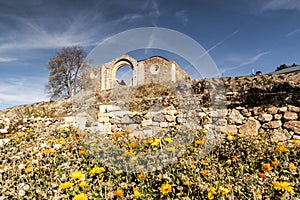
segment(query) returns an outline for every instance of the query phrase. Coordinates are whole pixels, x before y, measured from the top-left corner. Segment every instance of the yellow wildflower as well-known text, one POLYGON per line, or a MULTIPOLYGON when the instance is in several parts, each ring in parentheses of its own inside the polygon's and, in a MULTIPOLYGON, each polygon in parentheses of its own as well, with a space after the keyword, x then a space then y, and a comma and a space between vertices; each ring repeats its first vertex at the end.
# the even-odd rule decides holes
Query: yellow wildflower
POLYGON ((25 169, 28 173, 30 173, 34 170, 30 167, 29 167, 25 169))
POLYGON ((296 166, 292 165, 290 165, 289 168, 291 171, 296 170, 298 168, 296 166))
POLYGON ((79 172, 74 172, 70 174, 70 176, 73 180, 80 179, 84 177, 84 174, 82 172, 78 171, 79 172))
POLYGON ((61 190, 70 188, 71 187, 74 185, 72 182, 67 182, 60 184, 59 187, 61 190))
POLYGON ((204 165, 208 166, 210 164, 208 162, 202 161, 201 160, 201 164, 204 165))
POLYGON ((32 129, 27 129, 26 132, 29 133, 33 133, 35 131, 32 129))
MULTIPOLYGON (((212 192, 214 194, 216 194, 216 188, 215 188, 212 186, 211 185, 209 189, 211 193, 212 192)), ((217 185, 216 183, 215 185, 217 185)))
POLYGON ((155 139, 151 144, 151 146, 158 146, 160 143, 160 139, 155 139))
POLYGON ((208 194, 208 196, 207 196, 209 200, 215 199, 214 198, 214 194, 216 194, 216 188, 215 188, 212 186, 210 186, 208 194))
POLYGON ((121 173, 124 171, 120 170, 115 170, 115 175, 123 174, 121 173))
POLYGON ((131 161, 133 164, 136 160, 137 161, 138 158, 135 156, 134 155, 131 159, 131 161))
POLYGON ((235 137, 231 135, 228 135, 227 138, 227 140, 231 141, 235 140, 235 137))
POLYGON ((291 183, 285 182, 279 182, 276 181, 272 182, 272 184, 275 190, 278 190, 287 191, 294 194, 295 193, 293 188, 294 187, 289 184, 291 183))
POLYGON ((55 151, 51 148, 44 150, 44 154, 49 154, 54 152, 55 151))
POLYGON ((123 154, 123 156, 130 156, 133 152, 133 150, 131 148, 130 150, 126 150, 123 154))
POLYGON ((231 161, 232 162, 229 158, 226 162, 226 164, 231 165, 231 161))
POLYGON ((86 194, 82 193, 79 194, 74 196, 73 200, 88 200, 88 198, 86 194))
POLYGON ((164 138, 164 142, 165 141, 169 143, 173 142, 172 141, 172 139, 170 138, 164 138))
POLYGON ((173 146, 171 147, 166 148, 167 151, 170 152, 175 152, 176 150, 177 149, 173 146))
POLYGON ((224 195, 228 194, 230 190, 224 187, 220 186, 219 185, 218 191, 224 195))
POLYGON ((88 184, 89 183, 85 181, 81 181, 78 185, 79 185, 79 187, 83 188, 87 186, 88 184))
POLYGON ((172 190, 172 186, 171 185, 167 183, 168 184, 163 184, 160 189, 161 193, 166 194, 170 193, 172 190))
POLYGON ((134 190, 134 197, 137 198, 141 197, 142 195, 139 191, 138 187, 137 186, 134 190))
POLYGON ((214 194, 212 192, 208 192, 208 196, 207 196, 209 200, 213 200, 214 198, 214 194))
POLYGON ((101 173, 105 172, 105 168, 103 167, 93 167, 95 168, 91 169, 89 173, 90 173, 90 175, 98 174, 101 173))

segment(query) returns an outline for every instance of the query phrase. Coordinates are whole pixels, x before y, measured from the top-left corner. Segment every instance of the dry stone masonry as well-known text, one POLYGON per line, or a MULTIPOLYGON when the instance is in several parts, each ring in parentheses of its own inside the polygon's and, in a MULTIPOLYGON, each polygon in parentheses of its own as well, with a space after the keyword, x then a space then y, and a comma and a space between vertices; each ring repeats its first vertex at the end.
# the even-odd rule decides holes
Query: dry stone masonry
MULTIPOLYGON (((194 119, 199 127, 209 129, 212 123, 218 123, 220 132, 247 135, 268 134, 272 140, 279 141, 300 140, 300 73, 294 73, 282 75, 267 75, 251 77, 236 77, 219 79, 224 82, 226 93, 226 102, 227 108, 223 118, 213 121, 213 115, 211 111, 211 95, 205 80, 193 80, 173 61, 169 61, 161 57, 153 57, 139 62, 126 54, 108 63, 94 68, 90 75, 95 82, 92 86, 96 88, 97 97, 93 94, 88 98, 83 98, 80 103, 92 102, 91 105, 95 106, 96 111, 91 119, 87 114, 78 113, 72 109, 73 100, 64 100, 53 102, 46 102, 16 107, 0 111, 0 138, 4 138, 5 135, 32 129, 41 134, 45 131, 49 131, 68 126, 80 121, 79 127, 83 128, 87 127, 91 130, 95 127, 101 127, 101 131, 109 133, 130 128, 137 135, 149 135, 161 131, 178 130, 183 123, 190 117, 188 113, 184 113, 177 100, 181 102, 194 102, 198 106, 194 110, 194 119), (128 86, 141 89, 134 91, 129 91, 133 94, 126 99, 119 99, 128 91, 116 81, 116 73, 119 68, 126 65, 131 67, 133 71, 133 76, 128 86), (190 87, 193 91, 192 95, 188 91, 186 95, 178 96, 166 87, 159 87, 155 84, 162 80, 168 86, 183 81, 190 84, 180 90, 184 91, 190 87), (166 94, 166 97, 156 96, 158 94, 166 94), (102 99, 111 99, 111 101, 106 101, 102 99), (148 86, 143 88, 143 84, 148 86), (124 110, 124 106, 129 109, 124 110)), ((0 139, 0 146, 5 145, 8 139, 0 139)))

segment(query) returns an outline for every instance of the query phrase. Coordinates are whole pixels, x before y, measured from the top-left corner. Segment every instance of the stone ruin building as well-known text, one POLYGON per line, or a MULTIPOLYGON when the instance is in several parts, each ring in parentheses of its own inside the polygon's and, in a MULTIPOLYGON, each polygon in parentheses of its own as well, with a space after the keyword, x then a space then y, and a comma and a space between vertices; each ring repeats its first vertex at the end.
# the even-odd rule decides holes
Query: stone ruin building
POLYGON ((93 111, 88 111, 84 114, 80 113, 76 116, 77 122, 82 129, 95 130, 104 133, 109 133, 126 129, 130 129, 139 134, 152 134, 154 129, 156 131, 167 130, 176 126, 183 121, 181 114, 176 106, 179 101, 188 102, 180 93, 180 97, 176 97, 176 90, 181 87, 181 92, 186 92, 188 85, 192 80, 188 74, 174 61, 170 61, 162 57, 154 56, 144 60, 137 60, 128 55, 123 55, 111 61, 93 68, 90 74, 91 79, 89 79, 88 87, 96 92, 91 93, 94 98, 83 98, 85 101, 77 101, 83 103, 92 102, 97 105, 93 111), (118 83, 116 76, 118 69, 124 66, 129 66, 132 70, 132 78, 126 85, 118 83), (141 105, 146 105, 147 108, 143 110, 134 110, 141 107, 141 105), (94 117, 86 117, 86 113, 94 117), (137 92, 142 89, 141 93, 137 92), (177 101, 176 105, 173 103, 177 101))
POLYGON ((95 67, 94 71, 95 70, 99 78, 99 86, 100 90, 105 90, 114 89, 117 83, 116 72, 117 74, 118 69, 124 66, 128 66, 132 68, 133 75, 132 80, 128 85, 134 87, 148 83, 174 82, 185 79, 191 79, 182 68, 174 61, 169 61, 163 57, 155 56, 151 57, 147 59, 138 61, 130 56, 128 55, 123 55, 111 61, 99 66, 95 67))

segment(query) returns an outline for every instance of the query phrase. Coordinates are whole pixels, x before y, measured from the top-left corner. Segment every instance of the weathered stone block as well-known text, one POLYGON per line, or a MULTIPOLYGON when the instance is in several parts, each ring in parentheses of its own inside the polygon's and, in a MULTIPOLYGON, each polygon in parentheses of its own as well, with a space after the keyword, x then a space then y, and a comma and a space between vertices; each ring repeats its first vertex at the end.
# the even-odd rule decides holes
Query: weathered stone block
POLYGON ((274 117, 274 119, 279 120, 282 118, 282 114, 275 114, 274 117))
POLYGON ((300 121, 287 121, 289 122, 285 122, 283 126, 285 127, 283 128, 285 128, 292 131, 297 134, 300 134, 300 121))
POLYGON ((158 122, 163 122, 164 120, 164 115, 161 113, 154 115, 152 119, 153 121, 158 122))
POLYGON ((237 129, 236 125, 228 125, 222 128, 222 132, 225 133, 237 134, 237 129))
POLYGON ((244 119, 244 116, 237 110, 233 109, 230 114, 228 118, 230 124, 242 124, 244 119))
POLYGON ((7 134, 8 132, 8 130, 4 129, 0 129, 0 133, 3 134, 7 134))
POLYGON ((271 140, 274 141, 280 141, 278 142, 285 141, 291 139, 292 136, 291 136, 287 130, 279 128, 280 129, 275 129, 271 131, 271 140))
POLYGON ((257 118, 261 121, 264 122, 272 121, 271 120, 273 119, 273 115, 264 113, 262 114, 257 118))
POLYGON ((160 122, 160 127, 164 128, 168 127, 168 122, 160 122))
POLYGON ((249 118, 245 124, 240 127, 239 132, 240 133, 244 135, 257 135, 258 133, 258 131, 261 126, 260 122, 251 117, 249 117, 249 118))
POLYGON ((141 122, 141 126, 144 127, 152 125, 152 120, 144 120, 141 122))
POLYGON ((298 118, 298 114, 294 112, 291 112, 287 111, 286 113, 285 111, 283 118, 286 120, 296 120, 298 118))
POLYGON ((248 111, 248 109, 243 109, 241 112, 244 116, 249 117, 251 116, 251 112, 248 111))
POLYGON ((272 107, 269 107, 265 109, 268 114, 272 114, 273 115, 277 113, 278 112, 278 108, 274 106, 270 106, 272 107))
POLYGON ((275 120, 277 121, 271 121, 263 125, 263 128, 269 128, 273 129, 280 128, 282 126, 282 122, 279 120, 275 120))
POLYGON ((283 112, 282 113, 287 111, 288 110, 287 107, 280 107, 279 110, 279 112, 283 112))
POLYGON ((295 106, 291 105, 288 105, 288 111, 293 112, 298 112, 299 114, 300 110, 300 107, 295 106))
POLYGON ((176 118, 175 116, 171 115, 166 115, 165 117, 168 122, 174 122, 176 118))

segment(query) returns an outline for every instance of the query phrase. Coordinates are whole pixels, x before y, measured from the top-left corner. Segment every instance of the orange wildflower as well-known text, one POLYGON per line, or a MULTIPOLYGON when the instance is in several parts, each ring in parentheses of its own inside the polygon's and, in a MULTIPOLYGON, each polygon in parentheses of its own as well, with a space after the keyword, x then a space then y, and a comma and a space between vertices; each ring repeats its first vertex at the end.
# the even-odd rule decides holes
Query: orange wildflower
POLYGON ((260 178, 264 178, 265 176, 265 174, 263 173, 258 173, 258 175, 260 178))
POLYGON ((123 134, 123 132, 116 132, 115 135, 116 138, 118 138, 122 136, 123 134))
POLYGON ((81 155, 85 155, 86 153, 86 151, 82 150, 80 150, 79 153, 81 155))
POLYGON ((134 148, 138 145, 134 142, 131 142, 130 146, 133 148, 134 148))
POLYGON ((197 145, 202 145, 204 142, 201 140, 196 140, 193 142, 197 145))
POLYGON ((272 164, 274 167, 278 166, 278 161, 273 161, 272 164))
POLYGON ((234 157, 233 155, 232 162, 236 162, 238 160, 238 156, 235 155, 234 157))
POLYGON ((206 172, 205 170, 200 173, 205 177, 208 176, 207 170, 206 172))
POLYGON ((273 167, 268 163, 262 165, 262 169, 265 171, 269 171, 273 169, 273 167))
POLYGON ((279 146, 277 150, 279 150, 277 151, 282 153, 288 151, 288 149, 287 148, 283 146, 279 146))
POLYGON ((115 196, 120 197, 122 197, 124 193, 123 190, 119 190, 121 189, 117 190, 114 192, 115 196))
POLYGON ((146 175, 142 173, 138 175, 138 178, 143 179, 147 178, 146 177, 146 175))

